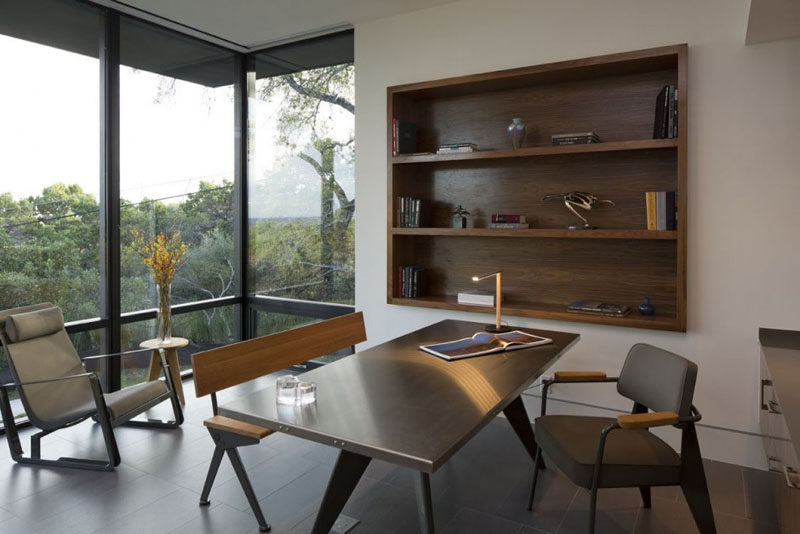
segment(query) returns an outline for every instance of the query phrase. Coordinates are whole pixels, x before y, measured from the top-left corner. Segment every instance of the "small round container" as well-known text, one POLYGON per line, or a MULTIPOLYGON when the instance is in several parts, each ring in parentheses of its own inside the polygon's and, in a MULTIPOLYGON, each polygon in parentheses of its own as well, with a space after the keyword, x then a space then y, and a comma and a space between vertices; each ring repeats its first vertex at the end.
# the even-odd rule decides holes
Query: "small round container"
POLYGON ((276 399, 278 404, 295 405, 298 400, 298 385, 300 382, 294 375, 286 375, 278 378, 276 382, 276 388, 277 392, 276 399))
POLYGON ((315 402, 316 398, 316 384, 309 382, 300 382, 297 386, 297 405, 307 405, 315 402))

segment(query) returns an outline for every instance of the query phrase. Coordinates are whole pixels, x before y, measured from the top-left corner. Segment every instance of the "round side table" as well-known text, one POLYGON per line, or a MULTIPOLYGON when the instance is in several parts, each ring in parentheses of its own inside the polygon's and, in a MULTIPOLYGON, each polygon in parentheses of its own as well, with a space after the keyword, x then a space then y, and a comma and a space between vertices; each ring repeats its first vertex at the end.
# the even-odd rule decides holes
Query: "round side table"
POLYGON ((158 349, 164 349, 167 363, 170 369, 170 374, 181 404, 185 406, 185 399, 181 381, 180 370, 178 359, 178 349, 186 347, 189 343, 189 339, 178 337, 173 337, 168 344, 161 344, 159 339, 150 339, 140 343, 140 348, 145 349, 152 349, 148 370, 147 380, 152 381, 158 379, 162 372, 162 367, 158 349))

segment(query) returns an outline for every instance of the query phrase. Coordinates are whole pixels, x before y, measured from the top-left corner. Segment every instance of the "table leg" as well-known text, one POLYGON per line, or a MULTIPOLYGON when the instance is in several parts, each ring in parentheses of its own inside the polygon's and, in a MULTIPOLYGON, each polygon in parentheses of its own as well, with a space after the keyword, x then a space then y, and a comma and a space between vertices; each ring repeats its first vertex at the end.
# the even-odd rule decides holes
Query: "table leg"
POLYGON ((312 534, 328 534, 353 491, 370 461, 370 457, 347 451, 341 450, 330 478, 312 530, 312 534))
MULTIPOLYGON (((533 461, 536 461, 537 444, 536 444, 533 430, 523 402, 521 396, 517 396, 503 411, 504 414, 533 461)), ((542 460, 539 467, 544 469, 544 463, 542 460)))
MULTIPOLYGON (((180 400, 181 405, 185 405, 185 400, 180 373, 180 369, 177 349, 173 348, 169 348, 165 350, 165 357, 169 366, 172 379, 177 394, 180 400)), ((151 354, 150 364, 149 362, 147 381, 152 381, 158 379, 162 372, 161 362, 158 350, 154 349, 151 354)))
POLYGON ((433 508, 432 503, 430 481, 430 474, 423 472, 417 472, 415 478, 415 487, 416 499, 420 530, 421 534, 434 534, 433 508))

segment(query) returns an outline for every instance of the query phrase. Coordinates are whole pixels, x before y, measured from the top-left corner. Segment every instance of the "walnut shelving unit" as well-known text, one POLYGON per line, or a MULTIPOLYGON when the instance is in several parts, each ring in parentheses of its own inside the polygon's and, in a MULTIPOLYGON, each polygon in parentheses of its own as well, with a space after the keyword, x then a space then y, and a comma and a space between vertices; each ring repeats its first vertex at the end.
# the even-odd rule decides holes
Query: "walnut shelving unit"
POLYGON ((456 293, 477 287, 469 280, 473 274, 503 270, 504 314, 640 328, 686 331, 687 45, 679 45, 392 87, 388 88, 388 266, 387 301, 391 304, 483 312, 488 308, 457 305, 456 293), (391 156, 391 118, 417 123, 418 150, 434 152, 440 143, 475 142, 482 150, 467 154, 391 156), (615 206, 602 206, 586 214, 598 230, 567 230, 564 226, 578 222, 559 201, 542 202, 543 194, 571 191, 587 191, 615 202, 615 206), (679 229, 672 231, 646 231, 645 191, 677 191, 679 229), (651 139, 657 92, 667 83, 678 85, 679 137, 672 139, 651 139), (585 298, 635 306, 648 295, 656 308, 655 316, 641 317, 636 310, 626 318, 592 316, 567 312, 567 303, 585 298), (418 299, 400 298, 397 291, 397 266, 414 264, 426 266, 426 294, 418 299), (426 202, 426 228, 402 228, 397 225, 396 197, 414 196, 426 202), (487 229, 491 213, 524 213, 535 227, 527 230, 487 229), (603 143, 554 147, 549 144, 551 134, 594 130, 603 143), (512 151, 504 129, 513 117, 522 117, 529 127, 525 147, 512 151), (451 228, 450 214, 457 203, 472 212, 472 228, 451 228))

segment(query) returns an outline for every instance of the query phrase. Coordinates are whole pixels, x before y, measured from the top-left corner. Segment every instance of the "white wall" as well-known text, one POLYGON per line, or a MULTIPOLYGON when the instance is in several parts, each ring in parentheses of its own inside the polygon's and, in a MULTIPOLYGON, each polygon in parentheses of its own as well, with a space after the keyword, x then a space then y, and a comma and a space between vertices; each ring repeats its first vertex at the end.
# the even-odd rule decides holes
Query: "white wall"
MULTIPOLYGON (((580 332, 582 339, 557 365, 557 369, 597 369, 617 373, 631 344, 642 341, 661 346, 697 361, 700 369, 695 399, 706 424, 731 430, 701 430, 703 456, 750 466, 765 465, 759 438, 745 434, 758 432, 758 326, 800 330, 800 105, 800 39, 748 46, 743 44, 747 16, 746 1, 718 0, 498 0, 460 2, 356 26, 356 304, 366 315, 369 346, 447 317, 483 322, 489 316, 386 305, 386 87, 392 85, 687 42, 689 47, 688 333, 672 333, 517 318, 511 318, 513 324, 580 332)), ((553 396, 606 406, 630 409, 608 386, 556 386, 553 396)))

